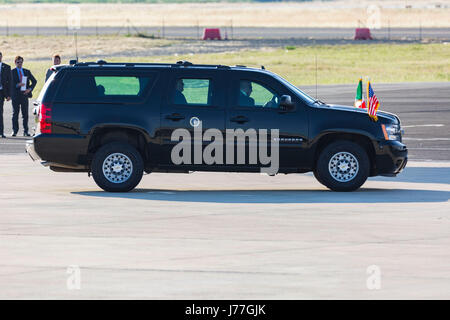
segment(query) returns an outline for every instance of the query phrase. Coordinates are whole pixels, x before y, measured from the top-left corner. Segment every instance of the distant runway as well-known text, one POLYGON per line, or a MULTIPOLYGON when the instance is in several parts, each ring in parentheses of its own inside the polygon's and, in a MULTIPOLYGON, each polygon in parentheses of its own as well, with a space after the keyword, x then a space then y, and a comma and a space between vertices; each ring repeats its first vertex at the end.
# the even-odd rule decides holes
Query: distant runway
MULTIPOLYGON (((400 118, 405 131, 404 140, 409 150, 409 156, 411 160, 450 160, 450 83, 400 83, 396 84, 374 84, 374 90, 381 103, 382 110, 397 114, 400 118)), ((352 105, 354 100, 356 84, 350 85, 336 85, 318 86, 318 97, 327 103, 334 104, 352 105)), ((5 134, 9 135, 7 139, 0 139, 0 154, 15 153, 23 153, 26 138, 22 137, 11 138, 11 103, 6 103, 4 108, 5 134)), ((315 86, 303 86, 298 86, 310 95, 316 96, 315 86)), ((33 118, 30 105, 30 127, 33 126, 33 118)))
MULTIPOLYGON (((256 38, 269 39, 292 38, 335 39, 350 39, 354 37, 355 28, 290 28, 270 27, 266 28, 260 27, 246 27, 216 26, 221 29, 222 37, 233 38, 256 38)), ((204 26, 197 26, 175 27, 171 26, 147 27, 140 27, 136 28, 124 26, 122 27, 99 27, 92 26, 88 27, 82 27, 78 32, 79 35, 114 35, 131 33, 132 34, 141 33, 158 37, 173 38, 201 38, 204 26)), ((371 29, 372 36, 377 39, 415 40, 426 39, 439 40, 441 41, 450 40, 450 28, 420 28, 418 24, 417 28, 389 28, 371 29)), ((73 32, 69 30, 64 26, 58 27, 7 27, 3 25, 0 28, 0 35, 68 35, 73 32)))

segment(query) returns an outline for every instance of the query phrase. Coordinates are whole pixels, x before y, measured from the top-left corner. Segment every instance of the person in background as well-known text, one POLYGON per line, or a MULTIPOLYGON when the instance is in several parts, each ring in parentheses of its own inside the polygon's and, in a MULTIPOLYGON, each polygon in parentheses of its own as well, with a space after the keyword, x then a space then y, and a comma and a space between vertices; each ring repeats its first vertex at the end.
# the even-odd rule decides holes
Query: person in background
MULTIPOLYGON (((53 61, 53 65, 60 65, 61 63, 61 58, 59 54, 54 54, 52 57, 53 61)), ((47 81, 49 77, 53 74, 54 71, 50 68, 47 71, 45 81, 47 81)))
POLYGON ((22 112, 24 136, 31 136, 28 132, 28 99, 32 97, 32 91, 36 85, 37 81, 29 70, 22 67, 24 59, 20 56, 17 56, 15 59, 16 68, 11 71, 12 79, 12 94, 11 94, 13 110, 12 124, 13 128, 12 136, 14 137, 17 135, 19 128, 18 120, 19 112, 20 110, 22 112))
POLYGON ((6 138, 4 134, 3 117, 3 112, 4 100, 9 101, 11 96, 10 93, 11 87, 10 89, 11 83, 11 69, 9 65, 2 62, 2 54, 0 51, 0 138, 6 138))

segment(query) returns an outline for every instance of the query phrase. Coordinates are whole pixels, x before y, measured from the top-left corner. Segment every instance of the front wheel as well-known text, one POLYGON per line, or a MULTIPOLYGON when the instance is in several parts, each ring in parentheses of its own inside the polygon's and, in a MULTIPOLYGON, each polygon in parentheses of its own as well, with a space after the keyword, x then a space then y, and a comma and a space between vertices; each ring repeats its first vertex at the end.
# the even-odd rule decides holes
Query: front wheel
POLYGON ((91 166, 91 169, 93 177, 98 186, 104 190, 110 192, 127 192, 135 188, 139 183, 142 178, 144 165, 143 160, 139 152, 132 146, 128 144, 120 142, 113 142, 105 145, 98 149, 94 156, 91 166))
POLYGON ((356 190, 363 185, 370 173, 370 161, 364 148, 357 144, 349 141, 337 141, 329 145, 320 153, 316 167, 315 174, 319 182, 323 184, 333 191, 352 191, 356 190))

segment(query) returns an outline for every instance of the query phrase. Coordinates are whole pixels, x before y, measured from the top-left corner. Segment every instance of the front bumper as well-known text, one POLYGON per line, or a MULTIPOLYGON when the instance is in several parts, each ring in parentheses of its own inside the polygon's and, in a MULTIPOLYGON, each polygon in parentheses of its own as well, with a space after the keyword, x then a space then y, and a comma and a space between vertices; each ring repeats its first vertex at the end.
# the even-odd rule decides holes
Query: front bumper
POLYGON ((408 159, 408 151, 406 145, 398 141, 381 141, 378 147, 376 158, 376 170, 378 175, 394 176, 401 172, 406 166, 408 159))

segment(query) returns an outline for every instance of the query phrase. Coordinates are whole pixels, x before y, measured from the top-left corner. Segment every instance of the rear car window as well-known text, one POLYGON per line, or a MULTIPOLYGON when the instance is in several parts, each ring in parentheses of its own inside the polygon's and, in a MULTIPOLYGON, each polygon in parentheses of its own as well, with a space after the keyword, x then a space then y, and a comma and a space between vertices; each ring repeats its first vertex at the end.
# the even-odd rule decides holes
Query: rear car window
POLYGON ((146 86, 150 78, 142 77, 136 77, 114 76, 95 76, 95 82, 96 86, 100 92, 100 94, 107 95, 121 95, 138 96, 141 94, 141 90, 146 87, 146 86))
POLYGON ((155 74, 124 76, 116 75, 111 76, 107 75, 70 75, 65 79, 64 84, 59 91, 57 96, 57 100, 65 102, 81 102, 92 103, 104 102, 113 103, 136 102, 142 100, 149 90, 157 75, 155 74))

